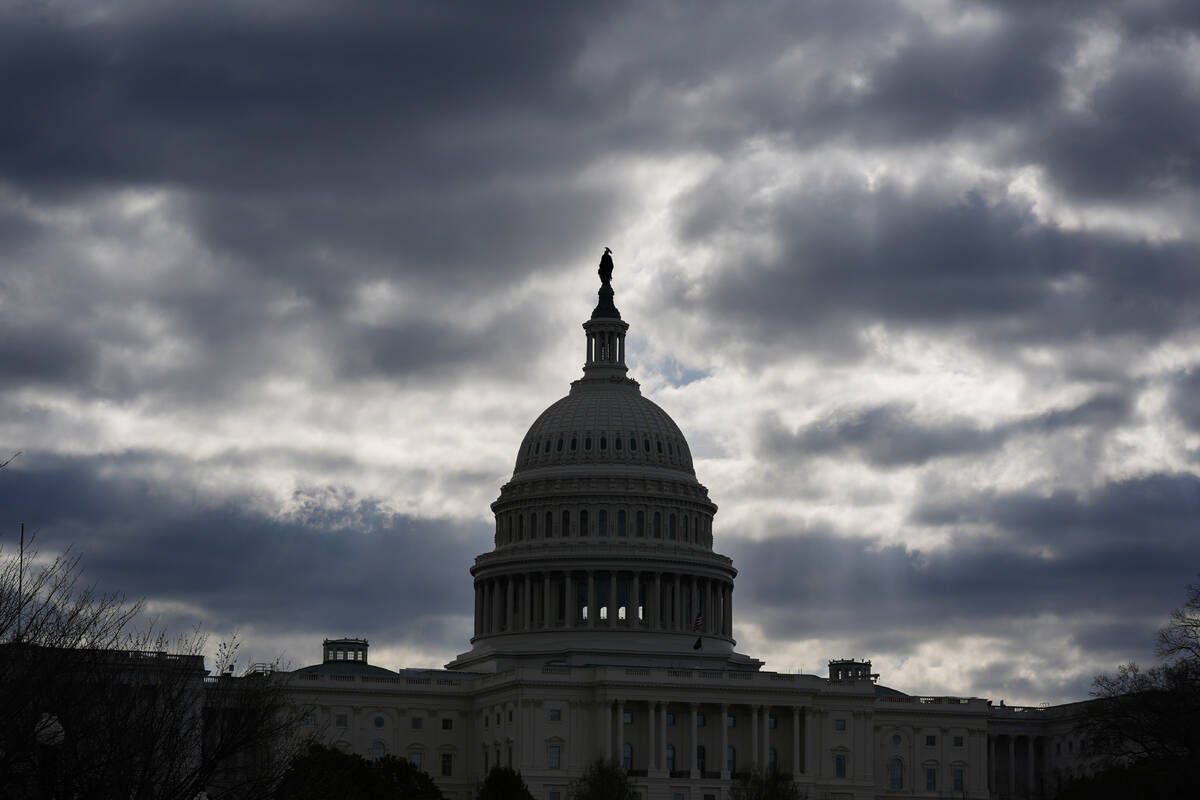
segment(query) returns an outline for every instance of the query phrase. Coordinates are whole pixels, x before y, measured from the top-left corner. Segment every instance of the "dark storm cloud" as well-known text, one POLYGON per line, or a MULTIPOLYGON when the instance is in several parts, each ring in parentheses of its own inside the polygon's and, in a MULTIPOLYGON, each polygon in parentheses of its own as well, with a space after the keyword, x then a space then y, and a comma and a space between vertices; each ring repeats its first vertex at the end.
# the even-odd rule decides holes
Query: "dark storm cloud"
MULTIPOLYGON (((794 193, 766 209, 752 208, 715 218, 706 186, 697 190, 680 205, 680 234, 699 243, 737 235, 740 225, 778 240, 779 256, 765 261, 727 251, 728 264, 700 294, 707 311, 744 331, 743 338, 765 344, 818 334, 830 349, 854 350, 854 327, 873 319, 901 326, 962 329, 986 342, 1065 343, 1097 336, 1132 336, 1155 341, 1200 320, 1194 299, 1200 291, 1200 272, 1194 268, 1200 249, 1195 243, 1132 241, 1101 232, 1065 231, 1038 222, 1027 205, 1012 199, 990 200, 976 193, 955 197, 928 185, 916 192, 886 185, 870 192, 864 185, 843 181, 794 193)), ((677 297, 685 287, 669 284, 661 291, 677 297)))
MULTIPOLYGON (((26 522, 45 552, 71 546, 83 557, 84 579, 103 589, 154 602, 180 602, 200 608, 202 617, 164 621, 221 630, 253 626, 279 633, 337 634, 352 620, 362 635, 384 634, 389 642, 405 639, 423 622, 441 616, 470 616, 471 584, 467 571, 474 556, 490 545, 486 526, 417 519, 385 512, 376 502, 333 487, 299 495, 295 514, 275 518, 255 511, 252 497, 241 497, 213 503, 202 501, 161 480, 120 476, 135 469, 152 472, 159 456, 148 452, 109 457, 31 457, 6 469, 0 484, 0 508, 26 522)), ((449 630, 437 644, 447 647, 459 646, 458 631, 449 630)))
POLYGON ((1019 494, 964 498, 950 508, 920 509, 917 520, 926 525, 988 523, 996 532, 987 536, 955 536, 948 547, 925 551, 898 545, 885 546, 820 528, 756 541, 734 540, 728 547, 740 571, 740 607, 763 619, 767 635, 788 638, 837 635, 854 637, 866 649, 908 650, 932 635, 999 634, 1018 635, 1042 614, 1107 619, 1068 631, 1081 648, 1104 654, 1147 650, 1157 625, 1179 601, 1200 560, 1200 537, 1196 537, 1196 520, 1200 518, 1200 476, 1181 474, 1110 483, 1089 496, 1060 492, 1048 497, 1019 494))
POLYGON ((997 449, 1013 436, 1050 433, 1065 429, 1086 428, 1103 433, 1127 419, 1130 408, 1130 399, 1123 395, 1107 394, 1096 396, 1074 407, 1052 410, 1022 419, 984 427, 962 418, 943 418, 924 423, 916 420, 910 408, 894 404, 844 410, 792 432, 775 415, 760 419, 755 431, 757 454, 768 459, 783 460, 819 455, 852 453, 876 467, 885 468, 923 464, 933 459, 986 452, 997 449))

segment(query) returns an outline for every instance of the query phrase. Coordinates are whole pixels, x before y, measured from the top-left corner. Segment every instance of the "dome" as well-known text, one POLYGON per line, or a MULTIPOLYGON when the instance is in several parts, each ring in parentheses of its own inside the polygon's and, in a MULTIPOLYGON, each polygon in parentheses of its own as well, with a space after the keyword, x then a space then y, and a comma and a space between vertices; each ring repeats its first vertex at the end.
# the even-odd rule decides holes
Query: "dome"
POLYGON ((642 395, 634 382, 597 382, 582 380, 574 384, 570 393, 547 408, 530 427, 519 448, 514 474, 541 467, 600 464, 655 466, 683 472, 695 477, 691 455, 685 439, 679 428, 665 411, 642 395))

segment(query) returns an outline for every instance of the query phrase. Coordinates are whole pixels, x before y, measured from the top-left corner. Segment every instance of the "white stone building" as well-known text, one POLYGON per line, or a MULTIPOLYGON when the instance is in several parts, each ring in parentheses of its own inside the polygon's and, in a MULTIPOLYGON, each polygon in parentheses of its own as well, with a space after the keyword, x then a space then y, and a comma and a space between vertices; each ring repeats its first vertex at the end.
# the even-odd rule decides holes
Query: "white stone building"
POLYGON ((533 423, 518 450, 513 476, 492 505, 496 521, 495 548, 474 561, 475 625, 471 648, 441 670, 387 670, 369 664, 365 640, 326 640, 321 663, 294 672, 296 691, 331 744, 368 756, 396 753, 417 762, 456 800, 472 797, 487 771, 497 764, 518 768, 536 798, 566 800, 568 785, 597 757, 623 762, 644 800, 716 800, 725 797, 732 776, 756 767, 788 773, 813 798, 959 797, 970 798, 1051 797, 1059 780, 1082 769, 1072 728, 1075 706, 1055 709, 994 708, 983 698, 911 697, 878 685, 869 662, 831 661, 829 677, 765 672, 760 661, 735 651, 733 623, 736 568, 714 549, 713 521, 717 508, 695 476, 686 438, 665 411, 643 396, 624 365, 626 324, 612 301, 611 260, 605 252, 598 304, 584 325, 586 350, 584 375, 533 423))

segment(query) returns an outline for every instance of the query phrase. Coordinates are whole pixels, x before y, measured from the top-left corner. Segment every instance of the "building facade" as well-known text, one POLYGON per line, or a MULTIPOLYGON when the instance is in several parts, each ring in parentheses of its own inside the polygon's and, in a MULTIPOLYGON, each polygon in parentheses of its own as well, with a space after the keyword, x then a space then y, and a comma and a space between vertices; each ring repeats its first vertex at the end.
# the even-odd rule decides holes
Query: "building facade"
POLYGON ((567 800, 569 783, 600 757, 624 764, 644 800, 720 800, 738 774, 758 768, 786 773, 814 798, 837 800, 901 797, 1052 798, 1060 781, 1081 770, 1071 707, 1051 709, 995 708, 986 699, 908 696, 879 685, 869 662, 832 661, 826 677, 763 671, 761 662, 734 649, 733 624, 736 568, 714 548, 714 504, 696 477, 687 440, 669 415, 643 395, 625 367, 626 324, 615 305, 608 251, 601 261, 598 303, 584 326, 584 374, 532 424, 518 450, 514 472, 492 507, 496 520, 494 548, 474 560, 475 624, 471 647, 441 670, 386 670, 369 663, 364 639, 325 640, 321 663, 294 672, 296 698, 312 710, 306 721, 333 745, 371 758, 393 753, 417 762, 455 800, 471 799, 491 766, 518 769, 536 798, 567 800))

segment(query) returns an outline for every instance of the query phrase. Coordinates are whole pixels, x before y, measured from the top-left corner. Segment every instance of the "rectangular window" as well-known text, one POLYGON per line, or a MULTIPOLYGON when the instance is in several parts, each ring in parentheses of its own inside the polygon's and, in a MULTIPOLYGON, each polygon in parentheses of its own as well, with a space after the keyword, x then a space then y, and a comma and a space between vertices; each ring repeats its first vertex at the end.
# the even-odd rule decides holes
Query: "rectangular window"
POLYGON ((411 728, 415 730, 423 728, 423 719, 419 717, 411 717, 411 728))
POLYGON ((656 538, 662 538, 662 523, 661 512, 655 511, 653 518, 653 536, 656 538))
POLYGON ((443 718, 441 722, 441 726, 442 730, 453 730, 453 720, 450 718, 443 718))
POLYGON ((672 712, 666 712, 666 726, 675 726, 676 722, 675 718, 675 714, 672 712))
POLYGON ((549 794, 549 800, 561 800, 561 793, 557 791, 550 791, 549 794))
POLYGON ((601 536, 608 536, 607 521, 607 510, 600 510, 598 513, 598 534, 601 536))
POLYGON ((507 719, 510 724, 513 720, 513 712, 510 708, 507 713, 507 719))
POLYGON ((442 776, 451 776, 453 771, 453 756, 449 753, 443 753, 441 756, 441 763, 440 767, 442 776))
POLYGON ((409 752, 406 759, 414 766, 420 769, 422 765, 422 753, 414 751, 415 752, 409 752))
POLYGON ((925 745, 931 747, 936 745, 936 735, 925 735, 925 745))
POLYGON ((696 723, 697 727, 706 727, 706 719, 705 714, 699 713, 696 716, 696 723))
POLYGON ((846 731, 847 727, 846 720, 843 718, 835 719, 835 731, 846 731))
POLYGON ((347 714, 336 714, 335 717, 335 726, 342 728, 347 727, 347 714))
POLYGON ((645 525, 644 512, 640 510, 636 512, 636 535, 642 538, 645 534, 645 525))
POLYGON ((624 711, 623 714, 623 724, 633 724, 633 713, 630 711, 624 711))
POLYGON ((627 535, 626 530, 626 510, 618 510, 617 515, 617 536, 624 537, 627 535))
POLYGON ((964 737, 960 735, 953 736, 953 747, 964 747, 964 737))
POLYGON ((843 754, 837 754, 834 758, 834 765, 835 777, 842 778, 846 778, 846 756, 843 754))
POLYGON ((554 708, 549 711, 549 717, 550 721, 555 722, 561 721, 561 709, 554 708))
POLYGON ((926 779, 926 791, 934 791, 937 787, 937 772, 935 767, 926 767, 925 771, 926 779))
POLYGON ((549 768, 554 769, 560 769, 561 749, 559 745, 552 745, 549 749, 549 768))
POLYGON ((772 730, 776 729, 777 724, 777 720, 775 714, 770 714, 768 717, 768 729, 772 730))
POLYGON ((736 727, 736 717, 733 715, 727 715, 726 721, 727 727, 731 728, 736 727))
POLYGON ((953 790, 958 791, 963 791, 965 782, 964 777, 964 770, 961 768, 955 768, 952 773, 953 785, 953 790))

